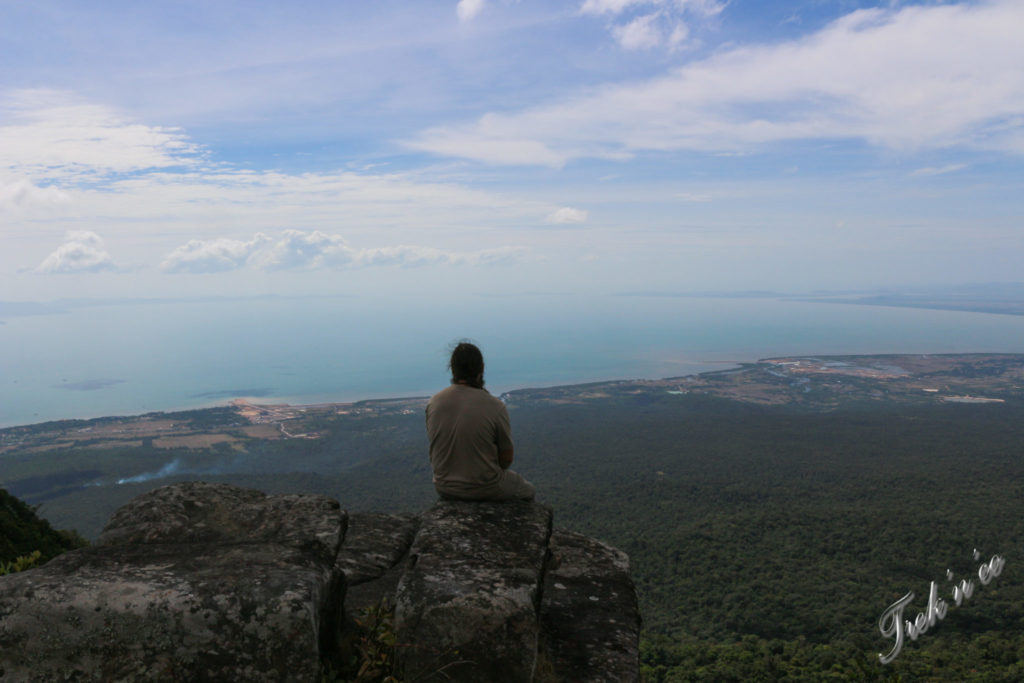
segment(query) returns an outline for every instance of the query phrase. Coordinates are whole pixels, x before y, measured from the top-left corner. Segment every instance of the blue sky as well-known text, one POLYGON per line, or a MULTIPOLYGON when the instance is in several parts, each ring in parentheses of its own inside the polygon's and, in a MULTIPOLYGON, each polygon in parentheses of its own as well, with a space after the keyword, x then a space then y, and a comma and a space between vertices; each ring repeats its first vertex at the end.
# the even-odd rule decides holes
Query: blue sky
POLYGON ((704 0, 479 0, 343 2, 0 2, 0 300, 39 300, 75 297, 402 292, 487 293, 872 289, 1022 280, 1024 116, 1024 4, 1017 0, 982 2, 903 2, 704 0))

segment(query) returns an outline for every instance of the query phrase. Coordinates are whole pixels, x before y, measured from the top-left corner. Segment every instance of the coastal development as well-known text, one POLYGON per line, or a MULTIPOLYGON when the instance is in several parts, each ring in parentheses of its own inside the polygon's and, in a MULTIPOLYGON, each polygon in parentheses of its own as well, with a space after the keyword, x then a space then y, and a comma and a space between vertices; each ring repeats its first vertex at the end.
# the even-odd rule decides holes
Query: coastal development
POLYGON ((1024 354, 956 354, 952 355, 885 355, 792 357, 764 359, 735 368, 689 376, 656 380, 632 380, 519 391, 509 394, 510 405, 525 402, 574 403, 631 397, 635 400, 653 400, 660 395, 700 395, 762 405, 784 405, 818 411, 827 411, 854 404, 890 402, 916 404, 948 402, 963 403, 1003 402, 1009 398, 1024 398, 1024 354))
MULTIPOLYGON (((691 395, 765 405, 789 406, 814 411, 827 411, 859 403, 953 404, 989 404, 1024 398, 1024 354, 954 354, 786 357, 766 359, 729 369, 675 378, 623 380, 511 391, 501 396, 510 407, 576 404, 621 400, 640 403, 691 395)), ((241 450, 250 439, 318 439, 324 434, 317 421, 335 418, 357 420, 421 413, 426 403, 426 396, 353 402, 300 405, 254 403, 246 399, 234 399, 225 407, 179 413, 154 413, 139 416, 57 421, 0 430, 0 454, 17 451, 27 453, 74 447, 98 448, 150 446, 156 448, 226 448, 241 450), (208 427, 193 419, 172 419, 181 415, 204 415, 218 416, 208 427)))

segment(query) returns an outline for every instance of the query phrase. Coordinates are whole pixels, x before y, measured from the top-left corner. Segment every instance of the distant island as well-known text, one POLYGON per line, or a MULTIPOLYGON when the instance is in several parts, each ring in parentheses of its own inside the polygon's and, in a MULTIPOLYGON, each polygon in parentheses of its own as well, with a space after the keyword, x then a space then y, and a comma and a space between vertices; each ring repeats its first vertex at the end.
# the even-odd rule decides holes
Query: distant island
POLYGON ((850 304, 957 311, 1009 315, 1024 315, 1024 286, 1018 285, 999 285, 967 287, 957 291, 933 291, 917 293, 890 293, 816 296, 812 297, 801 297, 796 300, 823 303, 850 304))

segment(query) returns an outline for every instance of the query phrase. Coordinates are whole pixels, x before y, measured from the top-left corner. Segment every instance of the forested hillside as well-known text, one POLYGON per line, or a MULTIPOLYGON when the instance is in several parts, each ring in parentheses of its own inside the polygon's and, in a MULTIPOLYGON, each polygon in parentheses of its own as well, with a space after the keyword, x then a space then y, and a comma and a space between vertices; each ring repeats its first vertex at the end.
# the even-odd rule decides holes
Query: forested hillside
POLYGON ((37 551, 39 556, 30 561, 34 563, 42 563, 63 552, 83 544, 84 540, 74 533, 54 530, 46 519, 39 519, 31 507, 0 488, 0 568, 13 562, 19 558, 30 557, 37 551))
MULTIPOLYGON (((510 408, 516 440, 516 469, 536 483, 541 501, 553 505, 557 524, 601 538, 629 552, 645 618, 643 663, 649 680, 906 680, 1019 680, 1024 674, 1024 600, 1020 548, 1024 533, 1024 403, 1010 399, 1003 403, 908 405, 879 402, 823 412, 755 405, 705 396, 662 394, 553 405, 513 396, 510 408), (958 582, 977 570, 974 548, 986 559, 996 553, 1007 559, 1004 571, 915 642, 908 641, 896 662, 884 667, 877 658, 893 644, 878 633, 881 611, 910 590, 917 594, 905 617, 924 609, 931 580, 950 601, 947 568, 958 582)), ((29 457, 7 454, 4 485, 44 505, 41 511, 61 527, 87 521, 90 536, 117 505, 147 488, 183 478, 228 481, 272 491, 314 491, 336 496, 348 509, 421 510, 433 501, 420 411, 396 410, 390 414, 309 417, 304 427, 318 438, 251 439, 238 432, 236 446, 200 449, 118 448, 52 449, 29 457), (38 477, 45 462, 65 476, 50 486, 38 477), (118 485, 117 479, 161 474, 169 475, 118 485)), ((223 413, 220 429, 234 429, 223 413)))

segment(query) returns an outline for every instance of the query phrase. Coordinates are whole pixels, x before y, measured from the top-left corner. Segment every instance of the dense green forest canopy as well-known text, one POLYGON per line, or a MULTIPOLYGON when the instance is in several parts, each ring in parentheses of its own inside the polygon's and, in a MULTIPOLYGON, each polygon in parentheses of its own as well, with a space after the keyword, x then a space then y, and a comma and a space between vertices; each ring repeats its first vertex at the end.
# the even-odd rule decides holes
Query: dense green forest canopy
MULTIPOLYGON (((656 395, 616 395, 600 401, 559 404, 511 400, 510 408, 516 440, 516 469, 537 484, 540 500, 554 507, 556 524, 603 539, 629 553, 645 619, 642 660, 648 680, 1021 680, 1024 668, 1024 582, 1021 571, 1024 401, 1012 398, 993 404, 856 404, 825 412, 663 392, 656 395), (882 667, 877 656, 892 646, 878 631, 877 620, 886 607, 910 590, 916 594, 906 618, 925 608, 930 581, 948 596, 947 568, 958 582, 977 570, 973 551, 1006 558, 1005 571, 915 642, 908 642, 894 663, 882 667)), ((184 478, 226 481, 273 491, 312 491, 332 495, 352 510, 422 510, 433 502, 421 411, 395 411, 371 416, 350 415, 309 418, 304 429, 317 431, 316 439, 254 439, 235 434, 242 446, 196 449, 77 447, 30 454, 6 453, 2 484, 35 504, 58 526, 73 526, 93 537, 116 506, 148 488, 184 478)), ((236 423, 229 413, 203 417, 230 431, 236 423)))

